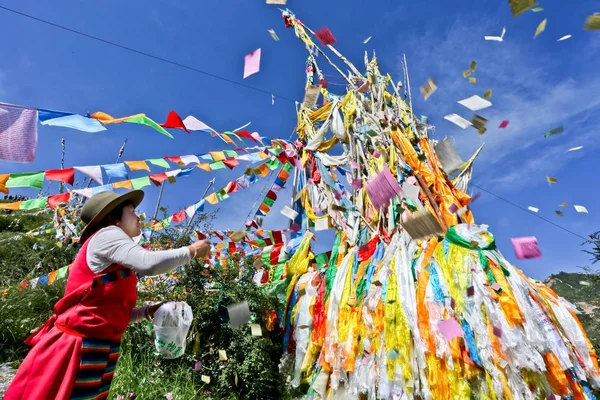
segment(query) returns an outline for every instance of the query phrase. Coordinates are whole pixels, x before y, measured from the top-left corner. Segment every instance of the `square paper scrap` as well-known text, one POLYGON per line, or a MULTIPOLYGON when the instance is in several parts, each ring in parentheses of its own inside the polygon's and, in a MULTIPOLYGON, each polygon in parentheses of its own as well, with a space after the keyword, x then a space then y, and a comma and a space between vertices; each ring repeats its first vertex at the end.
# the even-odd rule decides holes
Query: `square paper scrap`
POLYGON ((260 48, 250 53, 245 56, 244 73, 244 79, 260 71, 261 50, 260 48))
POLYGON ((454 114, 451 114, 447 115, 443 118, 453 123, 463 129, 465 129, 471 126, 471 122, 458 115, 453 113, 454 114))
POLYGON ((536 237, 523 237, 519 238, 512 238, 512 243, 515 250, 516 256, 519 259, 526 259, 541 258, 541 253, 536 237))
POLYGON ((477 95, 474 95, 470 97, 457 102, 473 111, 476 111, 487 108, 492 106, 491 102, 477 95))
POLYGON ((442 333, 448 342, 455 338, 459 337, 464 336, 464 332, 462 328, 454 318, 448 318, 450 319, 440 321, 438 324, 438 327, 441 333, 442 333))
POLYGON ((375 208, 378 210, 383 206, 388 204, 390 200, 401 193, 402 191, 401 187, 391 173, 388 167, 384 166, 383 170, 367 184, 366 189, 368 195, 375 208))

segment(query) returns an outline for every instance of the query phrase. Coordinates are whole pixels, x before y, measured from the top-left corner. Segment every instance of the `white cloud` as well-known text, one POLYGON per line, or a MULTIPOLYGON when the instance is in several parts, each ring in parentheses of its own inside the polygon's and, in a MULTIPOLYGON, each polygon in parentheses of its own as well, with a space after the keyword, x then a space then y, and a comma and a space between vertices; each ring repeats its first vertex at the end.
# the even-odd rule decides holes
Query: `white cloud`
POLYGON ((455 136, 457 150, 466 158, 484 141, 486 145, 475 166, 477 179, 504 188, 519 189, 533 182, 544 182, 545 177, 563 168, 572 157, 565 157, 564 152, 570 147, 584 145, 588 151, 600 145, 594 139, 595 133, 589 127, 600 124, 600 115, 591 112, 600 105, 600 77, 591 67, 593 50, 599 46, 600 40, 583 38, 577 47, 578 60, 570 60, 542 50, 530 37, 514 37, 509 26, 503 43, 485 41, 482 36, 501 31, 503 23, 482 22, 477 16, 458 17, 453 25, 443 30, 433 20, 424 33, 405 36, 402 42, 409 45, 408 53, 414 106, 418 114, 427 114, 436 128, 436 136, 455 136), (493 89, 493 107, 476 113, 488 118, 488 132, 479 136, 474 129, 462 130, 443 120, 443 116, 454 112, 470 120, 473 113, 455 102, 476 93, 482 96, 486 89, 493 89), (418 93, 418 88, 430 75, 437 82, 438 91, 425 103, 418 93), (468 68, 472 59, 478 63, 475 75, 478 83, 470 85, 461 73, 468 68), (564 126, 565 132, 556 137, 544 138, 544 132, 559 126, 564 126), (497 129, 502 120, 510 120, 507 129, 497 129))

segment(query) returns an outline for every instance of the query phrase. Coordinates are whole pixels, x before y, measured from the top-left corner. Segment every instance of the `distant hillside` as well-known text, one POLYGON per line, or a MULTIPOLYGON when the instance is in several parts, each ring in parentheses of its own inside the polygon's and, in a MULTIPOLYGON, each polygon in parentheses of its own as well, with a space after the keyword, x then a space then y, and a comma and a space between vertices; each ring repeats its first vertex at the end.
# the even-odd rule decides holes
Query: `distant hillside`
POLYGON ((594 345, 600 355, 600 276, 581 273, 569 273, 561 272, 546 279, 545 283, 555 291, 558 295, 563 297, 576 306, 581 313, 579 317, 586 330, 588 336, 594 345))

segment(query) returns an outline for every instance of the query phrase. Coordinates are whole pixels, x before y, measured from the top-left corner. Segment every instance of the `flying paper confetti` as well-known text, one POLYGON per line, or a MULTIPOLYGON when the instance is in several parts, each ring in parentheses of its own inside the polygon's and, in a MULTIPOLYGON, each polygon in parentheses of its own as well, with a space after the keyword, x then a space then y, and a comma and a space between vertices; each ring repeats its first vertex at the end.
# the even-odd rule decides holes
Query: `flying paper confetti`
POLYGON ((567 150, 567 152, 577 151, 582 149, 584 147, 582 146, 576 146, 578 147, 569 148, 571 149, 567 150))
POLYGON ((260 48, 256 50, 245 56, 244 73, 244 79, 254 74, 259 72, 260 68, 261 52, 260 48))
POLYGON ((327 27, 325 27, 314 33, 316 34, 315 35, 325 47, 329 45, 334 44, 337 42, 335 38, 331 32, 327 27))
POLYGON ((453 113, 453 114, 446 115, 444 118, 445 119, 464 129, 468 128, 472 125, 471 122, 465 119, 458 115, 453 113))
POLYGON ((408 234, 414 240, 442 232, 442 229, 438 221, 434 215, 428 212, 419 212, 413 215, 414 218, 402 223, 402 227, 408 234))
POLYGON ((558 205, 561 207, 565 207, 568 206, 569 203, 568 202, 564 202, 558 205))
POLYGON ((492 91, 493 90, 489 89, 484 92, 484 99, 489 100, 492 96, 492 91))
POLYGON ((363 43, 364 44, 366 44, 371 40, 372 36, 370 36, 364 40, 363 43))
POLYGON ((463 72, 463 77, 466 78, 470 76, 472 72, 469 70, 467 70, 463 72))
POLYGON ((583 206, 579 205, 574 205, 574 207, 578 213, 584 213, 588 214, 589 213, 587 209, 583 206))
POLYGON ((426 100, 437 90, 437 86, 432 78, 429 78, 425 83, 420 89, 420 90, 421 95, 425 98, 423 99, 426 100))
POLYGON ((585 286, 591 286, 591 283, 586 281, 579 281, 579 284, 585 286))
POLYGON ((451 174, 451 173, 459 168, 464 162, 457 153, 451 140, 445 137, 443 140, 437 142, 434 146, 435 151, 437 154, 443 169, 447 174, 451 174))
POLYGON ((519 238, 513 238, 511 239, 516 255, 517 259, 526 259, 541 258, 541 253, 536 237, 521 237, 519 238))
POLYGON ((539 12, 545 10, 541 7, 535 7, 530 10, 533 12, 539 12))
POLYGON ((489 101, 484 99, 477 95, 474 95, 470 97, 457 102, 473 111, 476 111, 487 108, 492 106, 492 103, 489 101))
POLYGON ((501 42, 505 39, 504 38, 506 32, 506 28, 504 27, 503 26, 502 32, 500 36, 484 36, 484 39, 490 41, 496 41, 501 42))
POLYGON ((549 176, 546 177, 547 181, 549 184, 553 184, 557 183, 557 178, 549 176))
POLYGON ((555 211, 555 212, 557 215, 562 217, 564 215, 562 211, 556 210, 555 211))
POLYGON ((281 210, 281 214, 292 220, 296 220, 294 219, 298 216, 298 212, 297 212, 289 207, 290 206, 286 206, 281 210))
POLYGON ((505 120, 500 123, 499 128, 502 129, 506 128, 508 126, 509 122, 508 120, 505 120))
POLYGON ((600 13, 595 13, 587 18, 584 28, 586 30, 600 30, 600 13))
POLYGON ((225 350, 218 350, 218 354, 220 362, 221 361, 227 361, 227 355, 225 350))
POLYGON ((538 36, 544 31, 546 27, 547 19, 544 19, 538 26, 536 29, 534 36, 534 39, 538 36))
POLYGON ((280 39, 277 34, 273 29, 268 29, 268 31, 272 38, 276 41, 280 41, 280 39))
POLYGON ((477 82, 476 78, 474 77, 469 77, 468 80, 469 78, 469 83, 472 83, 473 84, 477 82))
POLYGON ((486 127, 488 120, 479 115, 475 114, 473 117, 472 121, 471 121, 474 128, 477 129, 479 134, 483 134, 485 133, 487 129, 486 127))
POLYGON ((534 0, 509 0, 509 3, 513 17, 516 17, 520 15, 533 7, 537 6, 537 2, 534 0))
POLYGON ((539 208, 534 207, 530 206, 529 205, 528 210, 533 212, 536 213, 539 211, 539 208))
POLYGON ((275 97, 272 93, 272 100, 271 98, 272 104, 273 106, 275 103, 275 97))
POLYGON ((568 35, 566 35, 557 40, 557 41, 561 41, 566 40, 572 37, 571 33, 570 35, 569 33, 568 35))
POLYGON ((285 5, 287 2, 287 0, 266 0, 266 4, 272 4, 281 5, 285 5))
POLYGON ((553 135, 560 133, 564 131, 563 127, 562 126, 553 129, 545 133, 544 136, 546 138, 553 135))
POLYGON ((209 384, 210 382, 211 381, 209 376, 203 375, 201 377, 202 382, 206 383, 204 384, 209 384))
POLYGON ((462 328, 454 318, 448 318, 450 319, 440 321, 438 324, 438 328, 447 341, 450 341, 455 338, 464 336, 464 332, 462 328))
POLYGON ((250 324, 251 332, 252 336, 262 336, 262 330, 260 325, 258 324, 250 324))
POLYGON ((477 62, 474 60, 473 60, 470 65, 469 69, 473 74, 475 71, 477 66, 477 62))

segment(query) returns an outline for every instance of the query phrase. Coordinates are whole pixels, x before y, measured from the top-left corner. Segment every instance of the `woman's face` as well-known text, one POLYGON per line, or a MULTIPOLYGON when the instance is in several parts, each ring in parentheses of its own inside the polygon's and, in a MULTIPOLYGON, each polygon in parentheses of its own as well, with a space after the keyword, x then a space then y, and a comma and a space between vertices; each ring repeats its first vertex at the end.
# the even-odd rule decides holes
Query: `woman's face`
POLYGON ((135 207, 132 205, 128 205, 123 208, 121 218, 116 225, 120 227, 127 235, 133 238, 141 234, 140 223, 139 217, 135 214, 135 207))

